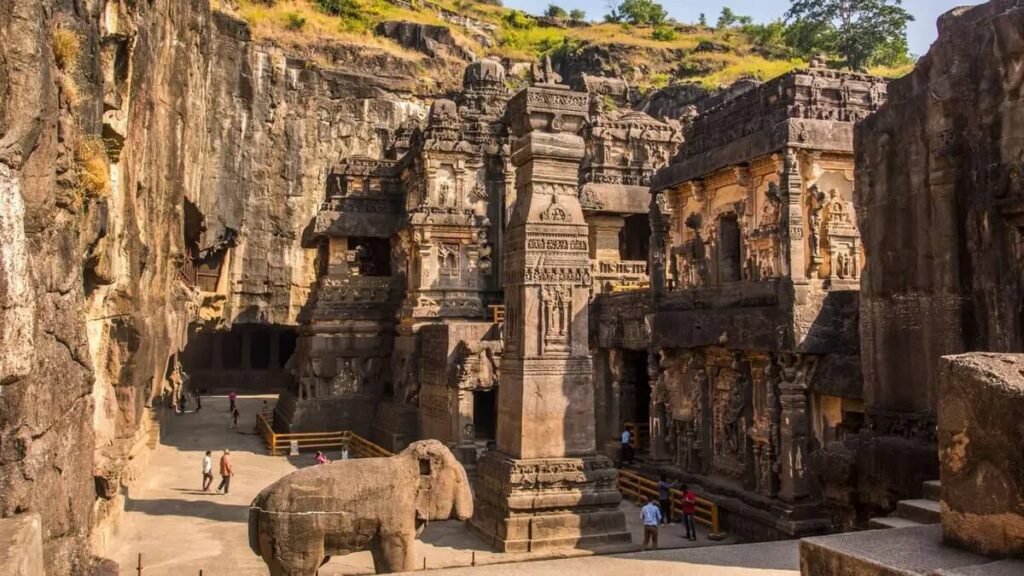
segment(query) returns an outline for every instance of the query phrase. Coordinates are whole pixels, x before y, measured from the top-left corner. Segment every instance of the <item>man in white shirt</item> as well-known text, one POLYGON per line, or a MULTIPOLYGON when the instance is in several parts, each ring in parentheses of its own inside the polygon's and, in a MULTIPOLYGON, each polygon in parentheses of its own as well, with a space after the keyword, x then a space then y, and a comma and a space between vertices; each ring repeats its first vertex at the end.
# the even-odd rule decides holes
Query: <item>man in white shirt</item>
POLYGON ((658 527, 663 515, 653 496, 646 505, 640 509, 640 517, 644 527, 644 537, 641 550, 651 549, 656 550, 658 545, 658 527), (649 541, 652 546, 648 548, 649 541))
POLYGON ((206 451, 203 461, 202 467, 203 475, 203 491, 208 492, 213 480, 212 467, 211 451, 206 451))
POLYGON ((633 464, 633 449, 631 441, 632 439, 632 433, 626 428, 622 433, 621 437, 620 458, 620 465, 624 466, 633 464))

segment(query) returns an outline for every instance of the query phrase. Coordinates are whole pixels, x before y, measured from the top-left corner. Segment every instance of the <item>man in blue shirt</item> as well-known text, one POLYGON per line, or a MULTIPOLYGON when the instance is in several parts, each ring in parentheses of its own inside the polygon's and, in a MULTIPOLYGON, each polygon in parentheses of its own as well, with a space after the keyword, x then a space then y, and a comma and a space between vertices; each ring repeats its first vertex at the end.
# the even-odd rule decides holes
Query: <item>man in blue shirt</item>
POLYGON ((633 456, 632 437, 631 432, 626 428, 622 433, 621 438, 620 461, 620 465, 623 466, 631 465, 633 462, 633 456))
POLYGON ((644 537, 641 550, 648 550, 648 543, 653 544, 649 549, 657 550, 658 541, 658 527, 662 518, 662 514, 655 498, 651 498, 647 504, 641 508, 640 516, 644 527, 644 537))

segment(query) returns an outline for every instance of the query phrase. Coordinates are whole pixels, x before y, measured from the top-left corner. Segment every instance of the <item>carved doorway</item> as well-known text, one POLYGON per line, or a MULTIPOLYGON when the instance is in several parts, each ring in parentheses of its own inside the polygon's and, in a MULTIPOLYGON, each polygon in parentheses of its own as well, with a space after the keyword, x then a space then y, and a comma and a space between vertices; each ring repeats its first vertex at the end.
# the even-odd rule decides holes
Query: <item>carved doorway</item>
POLYGON ((494 440, 496 436, 497 408, 497 395, 494 389, 473 390, 473 422, 476 440, 494 440))

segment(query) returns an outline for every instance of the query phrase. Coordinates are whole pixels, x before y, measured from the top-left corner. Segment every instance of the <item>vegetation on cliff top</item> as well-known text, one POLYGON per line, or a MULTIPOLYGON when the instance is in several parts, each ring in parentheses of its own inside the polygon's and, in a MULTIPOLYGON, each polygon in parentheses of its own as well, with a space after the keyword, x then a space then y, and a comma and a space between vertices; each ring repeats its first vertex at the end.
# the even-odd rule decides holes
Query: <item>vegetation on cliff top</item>
MULTIPOLYGON (((257 37, 284 39, 292 44, 315 44, 333 40, 376 48, 407 59, 420 60, 426 56, 373 33, 379 22, 404 21, 447 27, 458 44, 479 56, 497 56, 516 61, 532 61, 546 54, 573 53, 588 47, 609 47, 627 56, 616 64, 620 73, 641 90, 661 87, 677 81, 698 82, 712 89, 745 78, 766 80, 803 65, 811 51, 834 46, 806 41, 797 25, 780 21, 758 25, 726 8, 714 28, 705 24, 685 25, 669 21, 663 8, 651 0, 624 0, 612 6, 603 23, 585 23, 579 10, 570 15, 553 3, 544 17, 537 17, 491 2, 467 0, 238 0, 233 11, 251 25, 257 37)), ((909 69, 908 63, 895 58, 870 71, 887 75, 899 75, 909 69)))

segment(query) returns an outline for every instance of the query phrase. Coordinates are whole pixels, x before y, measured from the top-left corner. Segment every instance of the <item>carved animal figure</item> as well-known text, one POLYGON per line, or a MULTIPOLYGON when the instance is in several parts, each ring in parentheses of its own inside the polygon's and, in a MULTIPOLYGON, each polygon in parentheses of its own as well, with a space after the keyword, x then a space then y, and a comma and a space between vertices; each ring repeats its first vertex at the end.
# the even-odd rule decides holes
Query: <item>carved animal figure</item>
POLYGON ((445 445, 433 440, 415 442, 401 453, 389 458, 373 458, 338 461, 298 470, 265 488, 251 503, 249 515, 249 547, 266 562, 272 576, 312 576, 333 555, 342 555, 370 548, 377 573, 408 571, 415 569, 415 538, 429 520, 469 519, 473 512, 472 496, 466 472, 445 445))

